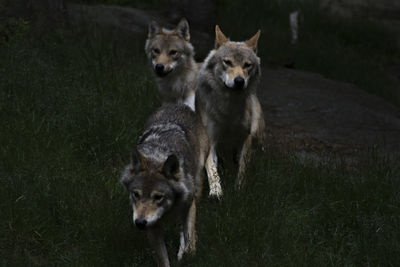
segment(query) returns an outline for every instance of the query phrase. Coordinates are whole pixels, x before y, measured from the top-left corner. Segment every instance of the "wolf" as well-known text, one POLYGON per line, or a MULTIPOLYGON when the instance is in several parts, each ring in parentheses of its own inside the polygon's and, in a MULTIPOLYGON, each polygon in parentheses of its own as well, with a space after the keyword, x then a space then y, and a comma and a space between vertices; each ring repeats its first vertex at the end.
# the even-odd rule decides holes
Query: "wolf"
POLYGON ((186 19, 182 18, 176 28, 171 30, 161 27, 154 21, 151 22, 148 29, 148 37, 145 44, 145 51, 148 58, 151 62, 152 68, 155 74, 156 83, 163 103, 183 103, 194 109, 195 86, 198 73, 201 63, 197 63, 194 59, 194 49, 190 41, 189 25, 186 19))
POLYGON ((156 252, 158 266, 169 266, 169 260, 163 236, 162 229, 167 222, 175 220, 183 226, 180 235, 180 246, 178 254, 179 261, 186 252, 194 253, 196 246, 195 226, 196 208, 196 200, 200 199, 202 184, 202 176, 204 165, 212 171, 216 171, 215 167, 209 165, 213 160, 205 160, 210 148, 208 136, 198 115, 187 106, 183 104, 167 104, 158 109, 154 115, 150 117, 131 155, 131 162, 124 170, 121 180, 129 195, 133 211, 133 222, 138 228, 146 231, 149 242, 156 252))
MULTIPOLYGON (((231 41, 223 34, 218 25, 215 27, 216 34, 215 47, 207 56, 200 70, 196 90, 195 104, 196 110, 199 114, 211 140, 210 156, 213 160, 216 167, 217 163, 217 152, 229 161, 235 163, 238 168, 238 174, 235 184, 236 188, 240 188, 243 183, 245 168, 250 156, 250 149, 253 139, 257 139, 260 144, 264 144, 264 134, 265 124, 262 109, 256 93, 261 74, 260 59, 257 55, 257 45, 260 34, 260 30, 248 40, 243 42, 237 42, 231 41)), ((220 188, 219 184, 214 187, 220 188)))

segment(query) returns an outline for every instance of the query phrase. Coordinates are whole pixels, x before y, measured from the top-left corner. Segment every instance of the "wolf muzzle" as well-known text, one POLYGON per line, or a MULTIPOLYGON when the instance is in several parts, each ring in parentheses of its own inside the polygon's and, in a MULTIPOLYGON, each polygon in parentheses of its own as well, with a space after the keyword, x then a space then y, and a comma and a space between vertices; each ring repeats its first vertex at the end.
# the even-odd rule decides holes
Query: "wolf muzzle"
POLYGON ((154 66, 154 70, 157 76, 158 75, 159 77, 163 77, 167 75, 171 70, 167 71, 164 65, 162 64, 157 64, 154 66))
POLYGON ((245 80, 240 76, 236 76, 238 77, 235 77, 234 82, 234 88, 237 89, 243 89, 245 84, 245 80))
POLYGON ((147 224, 147 220, 145 219, 136 219, 134 223, 135 223, 136 227, 140 228, 138 229, 143 229, 145 228, 147 224))

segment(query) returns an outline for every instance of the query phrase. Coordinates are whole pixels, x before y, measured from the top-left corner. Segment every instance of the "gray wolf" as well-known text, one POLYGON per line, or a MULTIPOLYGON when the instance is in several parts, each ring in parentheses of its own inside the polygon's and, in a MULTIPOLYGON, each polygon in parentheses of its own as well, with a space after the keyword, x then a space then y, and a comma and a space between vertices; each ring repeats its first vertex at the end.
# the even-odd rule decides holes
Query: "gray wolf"
POLYGON ((162 99, 163 103, 183 103, 189 106, 194 110, 195 85, 200 65, 194 61, 194 49, 190 41, 189 24, 184 17, 175 28, 171 30, 160 27, 154 20, 149 26, 148 33, 148 37, 145 44, 145 51, 152 65, 156 78, 157 87, 162 99))
POLYGON ((125 168, 121 180, 129 195, 133 211, 133 222, 140 229, 145 230, 149 241, 156 253, 159 266, 170 266, 162 231, 163 226, 170 221, 176 221, 182 225, 182 230, 180 234, 180 246, 177 259, 181 259, 183 254, 187 252, 194 253, 196 245, 195 227, 196 205, 196 200, 200 197, 202 185, 202 174, 206 157, 209 153, 209 145, 208 136, 198 115, 187 106, 183 104, 173 105, 169 104, 161 107, 148 121, 142 134, 139 138, 137 144, 133 150, 130 164, 125 168))
POLYGON ((238 168, 238 175, 235 184, 238 189, 242 186, 246 164, 250 156, 250 148, 254 137, 263 145, 265 124, 262 109, 256 94, 257 87, 261 74, 260 59, 256 54, 260 30, 249 40, 242 42, 230 41, 221 31, 217 24, 216 33, 215 49, 211 51, 205 60, 200 70, 196 90, 196 110, 199 114, 211 140, 210 156, 217 166, 217 153, 229 162, 235 163, 238 168))

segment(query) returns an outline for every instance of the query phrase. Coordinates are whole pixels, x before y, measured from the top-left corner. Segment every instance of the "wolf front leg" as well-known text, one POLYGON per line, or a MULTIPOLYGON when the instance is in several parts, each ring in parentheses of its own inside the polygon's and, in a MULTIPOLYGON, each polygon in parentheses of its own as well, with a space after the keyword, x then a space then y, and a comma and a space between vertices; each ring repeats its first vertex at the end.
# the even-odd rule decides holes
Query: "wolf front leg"
POLYGON ((184 218, 183 226, 183 230, 180 234, 180 246, 178 254, 178 260, 182 259, 183 254, 188 252, 192 254, 194 254, 196 250, 196 235, 195 228, 196 212, 196 208, 195 199, 193 199, 191 206, 188 211, 186 218, 184 218))
POLYGON ((184 99, 183 103, 188 106, 194 111, 195 111, 195 93, 193 92, 189 92, 188 96, 184 99))
POLYGON ((251 150, 250 150, 252 142, 252 136, 250 133, 243 144, 240 154, 239 165, 238 176, 236 180, 236 184, 235 185, 236 189, 240 189, 242 186, 244 181, 244 177, 246 166, 250 158, 251 154, 251 150))
POLYGON ((220 183, 220 178, 218 174, 217 167, 217 157, 215 147, 214 143, 213 145, 212 143, 209 154, 206 161, 206 170, 208 178, 209 186, 210 190, 209 195, 211 197, 216 197, 221 200, 222 195, 222 191, 220 183))
POLYGON ((152 228, 154 229, 148 229, 147 232, 147 237, 149 241, 150 245, 155 251, 156 255, 156 259, 159 267, 170 267, 170 265, 167 251, 164 240, 163 234, 161 229, 157 228, 152 228))

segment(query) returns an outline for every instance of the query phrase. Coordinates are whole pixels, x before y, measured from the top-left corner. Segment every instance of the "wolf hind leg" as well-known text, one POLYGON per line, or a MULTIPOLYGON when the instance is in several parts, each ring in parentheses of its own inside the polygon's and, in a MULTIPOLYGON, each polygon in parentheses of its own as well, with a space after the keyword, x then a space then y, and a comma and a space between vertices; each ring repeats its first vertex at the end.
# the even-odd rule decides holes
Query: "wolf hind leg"
POLYGON ((251 98, 251 115, 252 119, 251 126, 251 135, 257 139, 258 143, 261 147, 263 152, 264 151, 266 150, 265 135, 265 122, 263 114, 261 105, 258 99, 254 94, 251 98))

